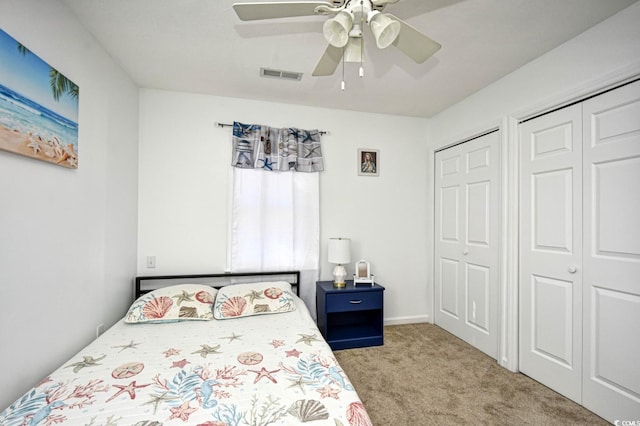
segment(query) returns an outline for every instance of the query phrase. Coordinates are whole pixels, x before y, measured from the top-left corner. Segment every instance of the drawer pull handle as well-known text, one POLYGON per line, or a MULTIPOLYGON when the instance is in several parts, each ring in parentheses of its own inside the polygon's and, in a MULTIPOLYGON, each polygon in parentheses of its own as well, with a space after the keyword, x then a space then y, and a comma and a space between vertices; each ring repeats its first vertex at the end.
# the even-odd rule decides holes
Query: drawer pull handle
POLYGON ((353 304, 358 304, 362 303, 362 300, 351 300, 350 303, 353 304))

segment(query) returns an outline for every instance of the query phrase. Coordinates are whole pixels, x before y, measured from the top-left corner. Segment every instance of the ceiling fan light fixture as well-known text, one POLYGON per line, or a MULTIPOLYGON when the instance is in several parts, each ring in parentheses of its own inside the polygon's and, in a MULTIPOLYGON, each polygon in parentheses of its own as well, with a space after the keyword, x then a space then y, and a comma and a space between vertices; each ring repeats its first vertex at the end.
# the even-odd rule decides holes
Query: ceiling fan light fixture
POLYGON ((393 44, 399 35, 401 28, 401 24, 397 21, 384 14, 383 14, 378 11, 373 11, 369 13, 368 20, 370 28, 375 38, 377 47, 383 49, 393 44))
POLYGON ((361 63, 363 60, 363 48, 362 37, 352 37, 349 41, 344 50, 343 55, 343 62, 352 63, 361 63))
POLYGON ((346 46, 349 40, 349 33, 351 30, 353 23, 353 16, 348 10, 343 10, 337 14, 334 18, 328 19, 323 25, 323 33, 325 38, 332 46, 340 48, 346 46))

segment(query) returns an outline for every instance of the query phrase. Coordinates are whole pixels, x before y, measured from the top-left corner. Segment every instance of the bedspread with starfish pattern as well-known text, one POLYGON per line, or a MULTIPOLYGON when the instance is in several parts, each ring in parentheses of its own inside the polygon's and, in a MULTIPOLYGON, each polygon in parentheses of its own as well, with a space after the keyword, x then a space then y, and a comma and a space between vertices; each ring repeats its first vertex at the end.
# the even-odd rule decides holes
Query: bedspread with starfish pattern
POLYGON ((297 299, 297 309, 292 312, 232 319, 154 324, 126 324, 120 321, 61 367, 30 390, 0 414, 0 424, 5 426, 22 425, 128 425, 151 426, 167 425, 252 426, 309 424, 347 426, 372 425, 370 420, 356 392, 314 323, 302 301, 297 299))

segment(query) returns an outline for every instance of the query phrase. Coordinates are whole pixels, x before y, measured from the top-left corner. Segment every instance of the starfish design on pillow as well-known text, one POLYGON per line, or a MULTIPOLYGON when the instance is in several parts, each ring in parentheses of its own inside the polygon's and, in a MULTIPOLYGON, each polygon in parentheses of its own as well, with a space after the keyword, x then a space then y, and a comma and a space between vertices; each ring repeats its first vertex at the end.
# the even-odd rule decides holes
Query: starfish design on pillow
POLYGON ((188 293, 187 291, 183 290, 182 290, 181 294, 172 296, 172 298, 176 298, 176 303, 179 307, 182 302, 189 302, 193 301, 193 297, 196 293, 188 293))
POLYGON ((250 301, 250 303, 255 303, 253 302, 257 299, 262 299, 264 298, 261 291, 251 290, 249 293, 244 296, 244 297, 248 297, 250 301))

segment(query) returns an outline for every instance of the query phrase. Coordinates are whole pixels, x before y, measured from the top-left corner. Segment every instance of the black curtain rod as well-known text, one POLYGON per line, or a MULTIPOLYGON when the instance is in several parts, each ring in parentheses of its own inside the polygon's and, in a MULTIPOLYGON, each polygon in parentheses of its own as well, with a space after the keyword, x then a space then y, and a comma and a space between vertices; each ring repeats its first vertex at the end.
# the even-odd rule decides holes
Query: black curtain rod
MULTIPOLYGON (((223 123, 215 122, 215 125, 218 127, 233 127, 233 124, 223 123)), ((322 135, 328 134, 329 132, 327 131, 319 130, 319 134, 322 135)))

